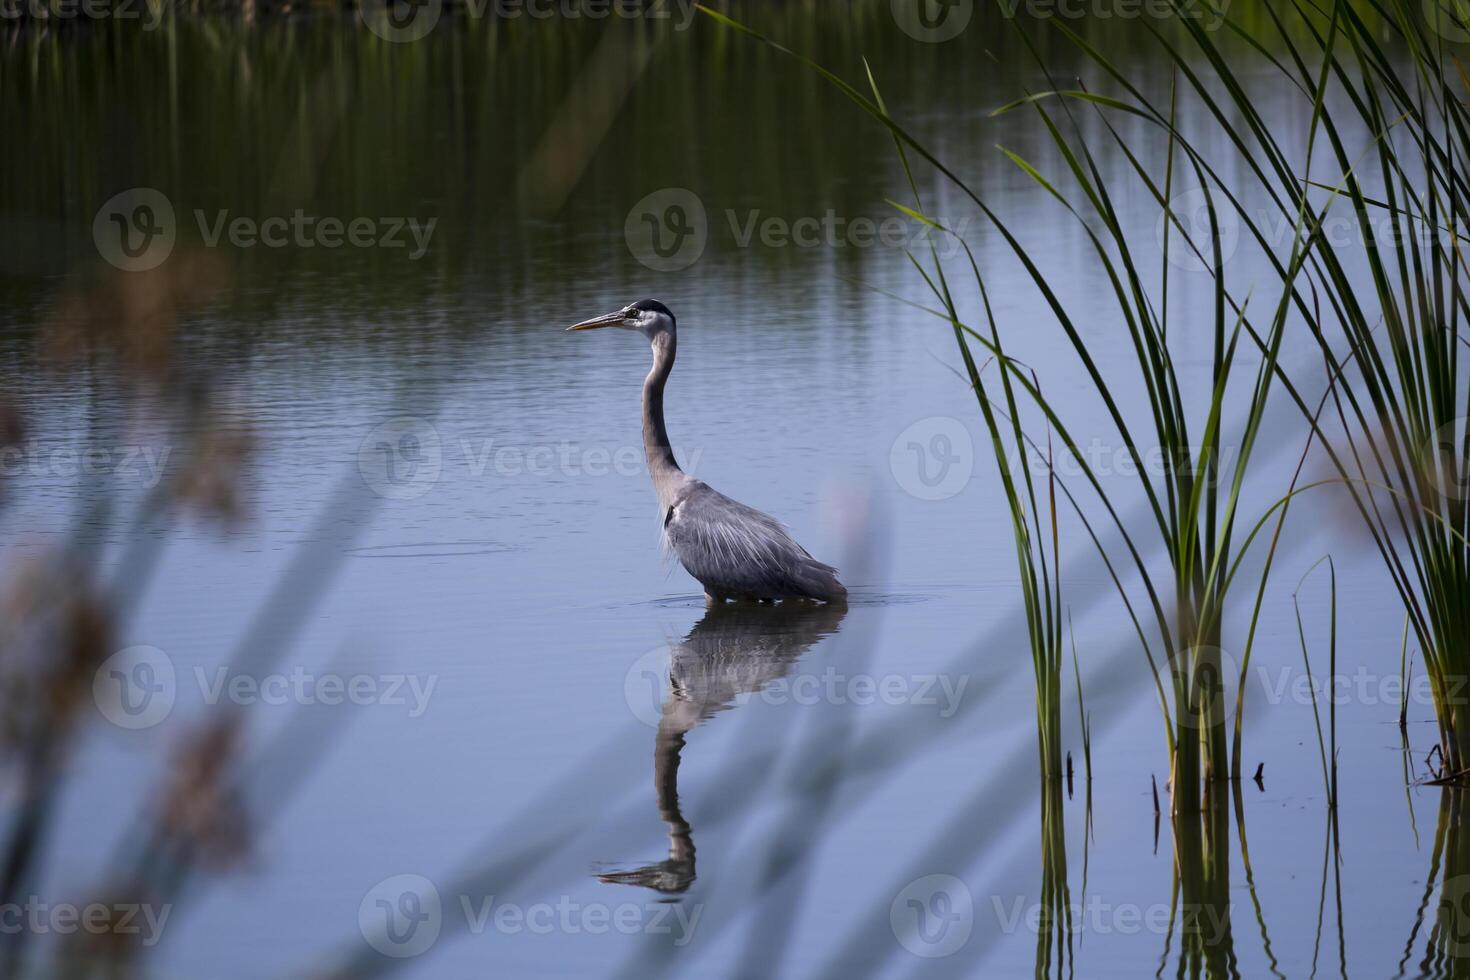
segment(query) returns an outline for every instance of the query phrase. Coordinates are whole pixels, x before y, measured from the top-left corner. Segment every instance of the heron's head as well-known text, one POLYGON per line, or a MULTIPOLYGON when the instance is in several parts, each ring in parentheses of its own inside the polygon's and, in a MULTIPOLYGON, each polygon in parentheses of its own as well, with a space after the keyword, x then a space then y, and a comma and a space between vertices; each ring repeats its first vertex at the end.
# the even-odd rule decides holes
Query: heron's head
POLYGON ((651 341, 661 335, 674 335, 676 322, 672 313, 663 303, 655 299, 641 299, 618 310, 577 323, 567 328, 572 331, 612 327, 640 332, 651 341))

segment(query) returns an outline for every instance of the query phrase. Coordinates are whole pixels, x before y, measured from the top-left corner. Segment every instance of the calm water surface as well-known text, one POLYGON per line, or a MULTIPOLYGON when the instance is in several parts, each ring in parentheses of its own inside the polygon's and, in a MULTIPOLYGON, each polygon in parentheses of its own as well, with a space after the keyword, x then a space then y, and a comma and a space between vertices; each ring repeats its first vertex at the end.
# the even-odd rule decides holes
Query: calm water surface
MULTIPOLYGON (((123 582, 138 535, 161 550, 117 643, 162 650, 177 677, 174 708, 160 724, 131 732, 97 719, 73 759, 44 893, 59 898, 90 889, 159 779, 163 754, 217 698, 241 634, 301 599, 300 628, 266 636, 274 674, 364 676, 376 685, 361 705, 254 697, 246 794, 252 849, 243 869, 184 893, 149 965, 160 976, 246 977, 387 967, 422 976, 625 974, 677 967, 694 975, 1021 975, 1048 961, 1058 973, 1128 977, 1183 970, 1181 919, 1197 911, 1214 970, 1243 976, 1447 972, 1428 952, 1444 856, 1455 849, 1460 811, 1434 789, 1405 789, 1395 690, 1402 614, 1379 568, 1326 502, 1301 509, 1286 532, 1247 693, 1246 770, 1265 764, 1224 833, 1229 888, 1206 904, 1175 890, 1175 840, 1155 822, 1149 779, 1166 779, 1165 745, 1150 680, 1115 594, 1080 527, 1064 527, 1065 580, 1094 736, 1090 826, 1081 783, 1063 806, 1072 949, 1049 948, 1035 912, 1044 873, 1032 684, 1009 525, 985 434, 946 325, 865 286, 923 300, 902 246, 924 246, 909 223, 875 245, 853 229, 889 218, 903 179, 884 134, 793 64, 701 23, 644 37, 585 22, 444 23, 418 44, 385 45, 352 21, 319 15, 257 23, 187 22, 149 34, 109 27, 24 38, 0 56, 11 144, 27 164, 1 171, 0 363, 29 424, 24 458, 8 457, 0 547, 16 569, 80 531, 123 582), (92 240, 93 215, 114 194, 143 185, 171 202, 179 238, 166 269, 200 256, 218 288, 180 325, 180 361, 211 378, 227 417, 248 422, 258 442, 237 530, 187 517, 138 532, 137 507, 178 460, 120 453, 185 446, 188 426, 133 411, 103 373, 46 366, 47 323, 65 299, 117 279, 92 240), (784 520, 813 553, 841 566, 855 599, 848 610, 704 610, 697 583, 659 553, 658 513, 641 461, 638 400, 648 347, 629 333, 564 334, 562 326, 649 294, 678 314, 681 346, 666 405, 677 454, 697 477, 784 520), (1297 579, 1329 549, 1341 565, 1341 871, 1334 864, 1291 598, 1297 579), (220 216, 260 218, 307 215, 436 222, 426 249, 210 246, 206 232, 220 216), (624 230, 635 205, 675 187, 704 209, 706 245, 696 262, 665 272, 639 261, 624 230), (372 950, 387 909, 440 934, 420 955, 388 960, 372 950), (118 500, 99 516, 73 452, 105 449, 118 500)), ((1058 168, 1029 117, 987 113, 1044 80, 999 32, 936 46, 911 42, 876 4, 840 16, 794 7, 764 12, 766 28, 854 77, 868 55, 896 111, 995 202, 1066 287, 1125 404, 1138 404, 1128 347, 1078 232, 993 145, 1058 168)), ((1003 329, 1102 452, 1119 445, 1054 322, 1005 249, 953 192, 925 183, 928 208, 965 233, 991 272, 1003 329)), ((1208 383, 1207 285, 1180 271, 1172 297, 1185 376, 1208 383)), ((1247 507, 1259 508, 1302 450, 1301 427, 1281 402, 1247 507)), ((1316 579, 1301 594, 1314 649, 1325 650, 1325 591, 1316 579)), ((1277 126, 1299 125, 1304 109, 1277 90, 1259 108, 1277 126)), ((1121 204, 1148 237, 1158 210, 1138 187, 1121 204)), ((1418 776, 1432 708, 1410 704, 1418 776)), ((1148 47, 1116 32, 1108 39, 1146 72, 1148 47)), ((1081 769, 1075 705, 1063 725, 1081 769)), ((1287 356, 1309 371, 1314 350, 1296 343, 1287 356)), ((1226 636, 1243 636, 1246 593, 1226 636)))

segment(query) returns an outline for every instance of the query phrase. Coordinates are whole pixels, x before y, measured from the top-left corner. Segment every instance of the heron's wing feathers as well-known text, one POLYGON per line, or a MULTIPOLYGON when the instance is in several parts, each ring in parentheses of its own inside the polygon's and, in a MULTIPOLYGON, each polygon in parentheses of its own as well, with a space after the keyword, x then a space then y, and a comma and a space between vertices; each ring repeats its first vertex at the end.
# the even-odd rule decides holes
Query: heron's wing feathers
POLYGON ((815 560, 774 518, 725 496, 697 480, 690 480, 663 518, 666 540, 687 570, 707 588, 719 594, 764 597, 802 597, 830 600, 845 595, 832 567, 815 560))

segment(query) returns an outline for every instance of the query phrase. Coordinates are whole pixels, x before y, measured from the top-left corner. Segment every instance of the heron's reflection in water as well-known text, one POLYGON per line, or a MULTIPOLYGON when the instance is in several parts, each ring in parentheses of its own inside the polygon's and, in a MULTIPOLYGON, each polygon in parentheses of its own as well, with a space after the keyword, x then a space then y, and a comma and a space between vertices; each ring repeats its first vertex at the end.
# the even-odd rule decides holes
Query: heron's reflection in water
POLYGON ((598 874, 602 882, 647 887, 669 895, 684 893, 695 879, 695 849, 690 826, 681 813, 678 795, 678 773, 686 734, 711 716, 732 706, 739 696, 759 693, 774 681, 787 675, 800 657, 823 637, 836 632, 847 610, 845 605, 789 603, 777 605, 713 604, 682 642, 672 649, 668 669, 669 689, 661 708, 654 753, 654 780, 659 813, 669 829, 670 846, 668 859, 639 869, 598 874))

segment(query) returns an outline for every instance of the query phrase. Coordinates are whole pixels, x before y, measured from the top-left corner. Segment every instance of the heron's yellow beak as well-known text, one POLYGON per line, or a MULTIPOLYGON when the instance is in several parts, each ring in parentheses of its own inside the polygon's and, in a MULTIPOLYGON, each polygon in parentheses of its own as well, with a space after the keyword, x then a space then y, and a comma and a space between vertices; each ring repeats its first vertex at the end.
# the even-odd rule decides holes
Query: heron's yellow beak
POLYGON ((568 331, 574 331, 601 328, 623 323, 626 319, 624 312, 620 310, 589 319, 575 324, 567 328, 568 331))

